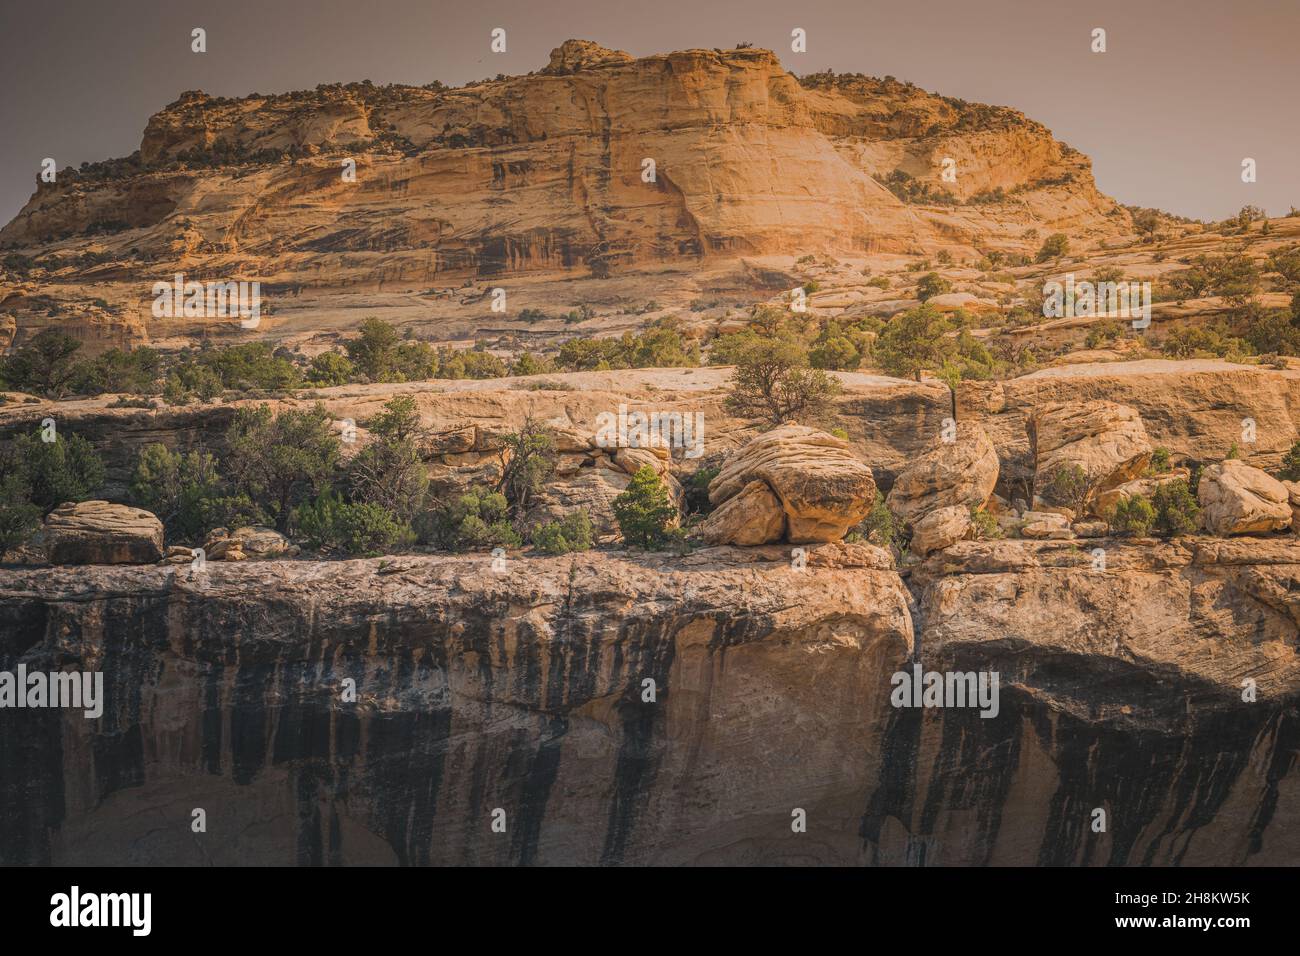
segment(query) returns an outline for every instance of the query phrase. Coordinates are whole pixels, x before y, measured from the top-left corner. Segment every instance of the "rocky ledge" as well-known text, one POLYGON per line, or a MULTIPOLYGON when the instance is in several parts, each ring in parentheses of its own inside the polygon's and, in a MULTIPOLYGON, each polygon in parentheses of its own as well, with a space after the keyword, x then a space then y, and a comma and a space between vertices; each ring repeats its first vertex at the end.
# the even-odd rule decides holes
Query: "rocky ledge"
POLYGON ((102 670, 105 702, 100 719, 51 708, 6 711, 0 753, 0 861, 7 863, 324 864, 1192 864, 1290 863, 1300 852, 1295 799, 1300 728, 1296 618, 1300 545, 1284 539, 1180 542, 965 541, 933 555, 903 582, 885 553, 870 546, 711 548, 680 556, 603 552, 556 558, 429 557, 163 566, 0 570, 0 670, 102 670), (913 672, 914 658, 922 669, 999 673, 995 707, 896 707, 895 674, 913 672), (194 810, 204 810, 206 831, 193 831, 194 810), (1108 820, 1104 833, 1092 829, 1098 808, 1108 820))

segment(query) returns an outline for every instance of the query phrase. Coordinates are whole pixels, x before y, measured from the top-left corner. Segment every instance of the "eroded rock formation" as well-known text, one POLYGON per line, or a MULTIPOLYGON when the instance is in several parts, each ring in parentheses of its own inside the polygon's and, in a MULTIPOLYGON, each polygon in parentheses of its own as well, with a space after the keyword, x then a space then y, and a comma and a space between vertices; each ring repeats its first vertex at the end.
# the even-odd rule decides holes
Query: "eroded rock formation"
POLYGON ((1070 542, 959 542, 914 571, 910 595, 883 552, 860 544, 813 547, 802 570, 784 548, 710 549, 685 557, 603 554, 512 561, 497 575, 486 556, 209 565, 205 576, 184 567, 0 570, 0 667, 103 669, 108 699, 100 721, 53 709, 3 712, 0 853, 5 863, 492 863, 1189 864, 1292 863, 1300 849, 1295 822, 1300 545, 1278 540, 1106 545, 1105 570, 1070 542), (891 706, 892 675, 911 667, 914 653, 926 669, 1000 672, 1001 690, 995 717, 970 708, 891 706), (190 831, 193 808, 207 810, 207 834, 190 831), (1093 808, 1107 809, 1108 832, 1091 831, 1093 808), (791 832, 793 810, 806 811, 808 832, 791 832), (492 832, 493 810, 505 811, 506 832, 492 832))
MULTIPOLYGON (((756 496, 752 486, 756 480, 765 483, 783 508, 785 539, 793 543, 830 542, 841 540, 847 531, 865 517, 874 502, 876 487, 870 467, 850 450, 849 441, 806 426, 787 424, 758 435, 730 457, 709 486, 709 501, 720 506, 747 491, 756 496)), ((729 543, 739 543, 720 533, 724 522, 731 523, 732 509, 726 509, 705 532, 729 543)))

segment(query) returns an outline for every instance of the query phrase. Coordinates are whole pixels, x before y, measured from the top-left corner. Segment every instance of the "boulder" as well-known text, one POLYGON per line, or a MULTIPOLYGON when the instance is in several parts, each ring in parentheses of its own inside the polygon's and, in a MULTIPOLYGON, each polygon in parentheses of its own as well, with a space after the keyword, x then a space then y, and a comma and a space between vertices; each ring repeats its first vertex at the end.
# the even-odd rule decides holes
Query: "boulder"
POLYGON ((787 540, 792 543, 835 542, 867 515, 875 501, 876 487, 870 467, 850 451, 848 442, 821 431, 800 425, 787 424, 755 437, 731 456, 709 486, 709 499, 716 507, 740 494, 753 480, 764 481, 780 501, 787 520, 787 540))
POLYGON ((249 558, 266 559, 288 554, 296 554, 298 549, 289 542, 287 538, 272 528, 261 526, 244 526, 231 531, 224 528, 214 529, 206 538, 203 547, 206 560, 238 561, 249 558))
MULTIPOLYGON (((614 468, 611 462, 610 467, 583 467, 572 476, 550 481, 532 499, 525 522, 528 527, 562 519, 571 512, 581 509, 587 512, 598 540, 608 539, 618 534, 618 526, 613 514, 612 501, 627 488, 630 478, 621 470, 614 468)), ((670 478, 666 479, 671 494, 677 484, 670 478)))
POLYGON ((1231 459, 1207 466, 1202 470, 1198 493, 1204 525, 1212 534, 1223 535, 1264 533, 1289 527, 1292 520, 1289 489, 1282 482, 1239 460, 1231 459))
POLYGON ((1160 485, 1180 480, 1190 481, 1190 474, 1187 469, 1179 468, 1166 473, 1137 478, 1102 492, 1097 495, 1093 503, 1098 514, 1105 515, 1122 499, 1141 495, 1149 498, 1160 485))
POLYGON ((1294 481, 1282 480, 1282 484, 1287 488, 1292 516, 1292 522, 1291 526, 1293 531, 1300 535, 1300 482, 1294 481))
POLYGON ((632 447, 619 447, 613 453, 613 462, 627 474, 634 475, 641 467, 648 466, 661 476, 667 473, 669 465, 666 451, 662 456, 656 453, 659 449, 632 447))
POLYGON ((971 522, 969 509, 959 504, 931 511, 913 525, 913 534, 910 546, 910 550, 917 555, 923 557, 931 553, 951 546, 964 538, 970 529, 971 522))
POLYGON ((1046 512, 1026 511, 1022 517, 1023 524, 1020 530, 1022 535, 1027 538, 1042 539, 1069 539, 1074 537, 1074 533, 1070 529, 1069 520, 1063 515, 1052 512, 1046 512))
POLYGON ((460 454, 475 450, 477 439, 477 427, 472 423, 459 425, 455 427, 435 432, 428 436, 428 453, 432 455, 453 454, 460 454))
POLYGON ((158 562, 164 555, 162 523, 156 516, 145 510, 99 500, 60 504, 46 519, 44 530, 48 560, 53 564, 150 564, 158 562))
POLYGON ((1085 521, 1077 522, 1072 525, 1072 529, 1077 536, 1083 538, 1101 538, 1106 536, 1109 532, 1109 527, 1105 521, 1095 520, 1085 521))
POLYGON ((786 517, 780 501, 764 481, 754 479, 741 492, 723 503, 708 516, 700 528, 705 542, 711 545, 724 545, 753 546, 778 542, 785 534, 786 517))
POLYGON ((996 450, 983 428, 976 423, 962 422, 957 425, 955 441, 939 443, 902 470, 887 497, 887 505, 898 517, 915 524, 933 511, 959 505, 966 509, 984 507, 992 495, 998 478, 999 463, 996 450))
POLYGON ((1061 469, 1076 466, 1082 470, 1087 487, 1086 500, 1090 502, 1099 494, 1139 477, 1148 464, 1153 449, 1138 412, 1129 406, 1099 400, 1095 401, 1051 403, 1036 410, 1029 418, 1028 431, 1034 458, 1036 491, 1051 500, 1051 479, 1061 469))
POLYGON ((192 549, 184 546, 177 545, 167 546, 166 551, 160 563, 171 565, 179 565, 188 564, 194 560, 194 555, 192 549))
POLYGON ((552 426, 552 432, 556 451, 562 453, 585 453, 596 445, 592 436, 572 428, 552 426))

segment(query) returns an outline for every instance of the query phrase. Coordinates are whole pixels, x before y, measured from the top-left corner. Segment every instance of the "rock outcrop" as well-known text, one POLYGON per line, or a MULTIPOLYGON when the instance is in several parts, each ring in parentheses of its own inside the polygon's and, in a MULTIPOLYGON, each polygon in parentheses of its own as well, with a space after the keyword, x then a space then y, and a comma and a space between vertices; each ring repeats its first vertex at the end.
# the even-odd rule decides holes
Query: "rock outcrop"
MULTIPOLYGON (((383 411, 384 404, 398 395, 413 398, 422 427, 431 432, 427 448, 431 482, 439 493, 499 478, 501 435, 518 429, 528 417, 554 428, 560 437, 563 483, 586 487, 591 472, 604 472, 618 486, 626 472, 612 461, 619 448, 597 445, 601 414, 616 414, 621 404, 633 411, 704 416, 698 457, 687 457, 688 448, 671 449, 674 475, 682 478, 704 464, 715 464, 755 436, 754 423, 731 416, 723 406, 731 371, 722 367, 567 373, 508 380, 464 380, 393 384, 351 385, 317 390, 309 397, 269 401, 272 409, 299 408, 319 401, 337 422, 348 418, 359 426, 383 411)), ((224 434, 237 408, 264 403, 255 399, 159 408, 121 407, 111 395, 104 398, 0 403, 0 442, 38 432, 45 417, 57 416, 60 431, 85 437, 105 461, 107 498, 124 497, 140 450, 154 442, 182 452, 199 446, 221 455, 224 434)), ((945 386, 857 373, 839 373, 844 390, 836 404, 836 419, 849 435, 850 445, 884 481, 928 448, 951 404, 945 386)), ((563 496, 581 498, 581 488, 573 488, 563 496)))
POLYGON ((44 538, 49 561, 54 564, 145 564, 159 561, 163 555, 163 527, 159 519, 148 511, 100 500, 61 504, 45 519, 44 538))
POLYGON ((490 556, 325 562, 210 563, 202 574, 184 568, 0 571, 0 669, 75 666, 106 671, 104 717, 98 722, 58 709, 4 710, 0 754, 0 863, 355 864, 683 864, 765 862, 856 859, 858 816, 882 766, 862 749, 864 727, 882 731, 889 705, 880 680, 911 653, 907 591, 876 548, 833 546, 811 551, 807 569, 793 569, 786 548, 702 551, 685 558, 604 554, 509 561, 503 573, 492 573, 490 556), (790 810, 797 805, 828 829, 829 840, 803 850, 791 839, 790 810), (207 809, 208 833, 196 837, 189 825, 196 805, 207 809), (491 832, 496 808, 505 811, 506 836, 491 832), (345 677, 356 681, 354 703, 342 691, 345 677))
POLYGON ((1027 424, 1032 413, 1050 403, 1088 403, 1107 400, 1137 410, 1152 445, 1169 450, 1174 464, 1221 460, 1235 444, 1245 462, 1272 470, 1300 436, 1300 371, 1241 365, 1219 360, 1141 361, 1080 364, 1049 368, 1001 382, 962 381, 956 391, 958 420, 980 421, 999 450, 1003 479, 1016 482, 1032 480, 1034 469, 1027 424))
MULTIPOLYGON (((764 482, 780 502, 786 518, 786 538, 790 543, 835 542, 865 517, 873 505, 876 487, 870 467, 851 452, 847 441, 806 426, 788 424, 759 435, 731 456, 709 486, 709 501, 718 507, 741 493, 756 480, 764 482)), ((706 526, 706 535, 720 529, 723 518, 706 526)))
POLYGON ((969 507, 958 505, 939 508, 928 512, 913 524, 913 533, 910 544, 910 551, 923 557, 934 551, 944 549, 963 539, 971 527, 969 507))
POLYGON ((212 560, 238 561, 249 559, 267 559, 297 553, 298 549, 281 534, 274 529, 261 526, 246 526, 231 530, 224 528, 216 528, 208 534, 203 545, 205 559, 212 560))
POLYGON ((707 549, 685 557, 607 553, 510 561, 496 574, 487 555, 318 562, 209 563, 201 574, 187 567, 0 569, 0 670, 92 669, 105 673, 103 718, 52 708, 4 710, 0 755, 0 862, 8 864, 393 864, 1288 865, 1300 852, 1294 800, 1300 683, 1300 543, 1278 539, 1106 543, 1104 566, 1071 542, 960 541, 913 568, 910 595, 883 552, 861 544, 812 547, 799 568, 785 546, 707 549), (891 706, 897 675, 912 673, 914 658, 924 671, 999 675, 998 695, 988 708, 891 706), (1112 826, 1098 834, 1089 826, 1093 807, 1106 807, 1112 826), (206 808, 207 833, 192 833, 192 809, 206 808), (808 833, 791 832, 794 809, 806 812, 808 833), (491 832, 495 810, 504 814, 505 834, 491 832))
POLYGON ((745 485, 743 489, 711 512, 701 527, 701 534, 707 543, 717 545, 753 546, 778 542, 785 538, 786 518, 781 501, 765 481, 756 479, 745 485))
POLYGON ((950 442, 938 436, 933 447, 906 467, 898 476, 886 500, 890 510, 906 521, 916 523, 934 511, 958 505, 968 510, 983 508, 997 484, 999 463, 996 450, 983 428, 977 423, 959 422, 950 442))
POLYGON ((1134 408, 1107 401, 1051 403, 1035 410, 1028 421, 1029 439, 1035 462, 1035 491, 1049 498, 1056 475, 1078 469, 1086 485, 1088 502, 1107 490, 1139 477, 1149 462, 1153 449, 1140 416, 1134 408))
POLYGON ((1216 535, 1227 535, 1264 533, 1289 527, 1292 519, 1289 490, 1283 483, 1239 460, 1231 459, 1204 467, 1199 483, 1198 496, 1202 509, 1202 520, 1207 530, 1216 535))
POLYGON ((1069 518, 1061 513, 1040 511, 1025 511, 1021 517, 1020 533, 1027 539, 1068 539, 1074 536, 1071 531, 1069 518))

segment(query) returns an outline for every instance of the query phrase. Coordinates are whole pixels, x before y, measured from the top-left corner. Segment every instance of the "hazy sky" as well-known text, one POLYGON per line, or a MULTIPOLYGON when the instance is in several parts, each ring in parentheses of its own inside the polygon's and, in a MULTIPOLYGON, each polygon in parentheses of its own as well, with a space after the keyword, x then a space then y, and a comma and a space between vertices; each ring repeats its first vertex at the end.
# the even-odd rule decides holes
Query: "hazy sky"
POLYGON ((949 96, 1016 107, 1092 158, 1099 187, 1120 201, 1202 218, 1223 218, 1250 202, 1278 216, 1300 201, 1300 0, 1089 0, 943 0, 872 2, 865 0, 456 0, 49 0, 37 3, 3 0, 0 21, 0 221, 7 222, 31 195, 42 157, 53 156, 59 167, 131 154, 149 116, 188 88, 226 96, 309 88, 325 82, 361 80, 418 84, 437 79, 449 84, 542 68, 551 49, 567 38, 587 38, 638 55, 695 47, 731 47, 741 40, 776 50, 786 68, 800 74, 823 69, 893 76, 949 96), (499 25, 507 30, 509 53, 491 54, 489 32, 499 25), (190 52, 190 30, 197 25, 207 29, 208 53, 190 52), (795 26, 807 30, 808 53, 791 54, 789 36, 795 26), (1092 28, 1107 29, 1108 53, 1089 52, 1092 28), (1242 158, 1258 161, 1258 183, 1241 183, 1242 158))

